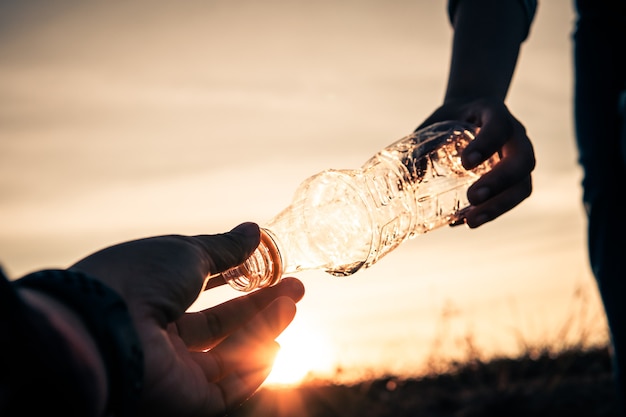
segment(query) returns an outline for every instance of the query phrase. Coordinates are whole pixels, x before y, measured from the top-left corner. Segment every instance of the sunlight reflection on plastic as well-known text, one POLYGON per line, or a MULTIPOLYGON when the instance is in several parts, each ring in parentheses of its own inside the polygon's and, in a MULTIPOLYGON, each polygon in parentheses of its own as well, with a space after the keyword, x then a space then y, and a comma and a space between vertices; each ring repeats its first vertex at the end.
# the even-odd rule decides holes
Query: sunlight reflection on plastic
POLYGON ((253 255, 241 265, 219 274, 234 288, 243 291, 274 285, 283 275, 305 270, 322 269, 335 276, 351 275, 360 269, 369 267, 406 240, 440 227, 462 221, 464 212, 469 206, 466 194, 469 186, 498 162, 497 154, 472 170, 465 170, 461 162, 461 152, 475 136, 477 129, 466 123, 449 121, 433 124, 397 141, 376 154, 358 170, 326 170, 307 179, 298 188, 290 205, 265 225, 261 231, 261 243, 253 255))

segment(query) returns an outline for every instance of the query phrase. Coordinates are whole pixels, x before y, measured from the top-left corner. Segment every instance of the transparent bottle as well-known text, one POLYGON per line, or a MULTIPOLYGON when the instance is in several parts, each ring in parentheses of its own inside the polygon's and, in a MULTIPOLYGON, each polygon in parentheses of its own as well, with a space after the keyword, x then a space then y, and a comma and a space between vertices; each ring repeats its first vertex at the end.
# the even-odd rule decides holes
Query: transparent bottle
POLYGON ((347 276, 372 265, 407 239, 463 219, 463 212, 469 205, 466 195, 468 187, 498 161, 497 154, 471 171, 463 169, 460 154, 478 130, 470 124, 454 121, 448 121, 430 125, 403 138, 380 151, 357 170, 326 170, 306 179, 297 189, 291 204, 261 228, 261 243, 251 257, 242 264, 220 274, 225 281, 238 290, 247 291, 272 285, 278 282, 283 275, 305 270, 322 269, 335 276, 347 276))

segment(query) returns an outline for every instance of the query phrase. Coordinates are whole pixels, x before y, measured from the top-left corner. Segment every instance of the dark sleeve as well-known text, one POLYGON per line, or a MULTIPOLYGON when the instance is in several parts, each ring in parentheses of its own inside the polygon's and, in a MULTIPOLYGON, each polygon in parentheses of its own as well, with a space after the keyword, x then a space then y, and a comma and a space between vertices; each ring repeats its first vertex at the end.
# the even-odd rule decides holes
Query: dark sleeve
MULTIPOLYGON (((530 32, 530 28, 535 16, 538 4, 538 0, 516 0, 520 2, 524 9, 526 16, 526 30, 524 36, 524 40, 527 38, 530 32)), ((451 23, 454 21, 454 17, 458 3, 463 0, 448 0, 448 15, 451 23)))
POLYGON ((36 310, 29 307, 21 299, 14 286, 0 270, 0 416, 50 415, 56 412, 65 416, 84 416, 91 407, 87 404, 87 398, 71 368, 75 362, 72 357, 70 348, 62 338, 53 330, 47 318, 36 310))

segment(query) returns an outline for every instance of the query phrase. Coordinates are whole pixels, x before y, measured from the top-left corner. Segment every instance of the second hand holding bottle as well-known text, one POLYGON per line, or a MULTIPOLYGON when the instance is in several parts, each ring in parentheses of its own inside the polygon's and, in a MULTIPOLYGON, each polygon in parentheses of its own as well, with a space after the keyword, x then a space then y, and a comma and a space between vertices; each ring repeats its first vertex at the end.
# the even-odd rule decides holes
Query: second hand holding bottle
POLYGON ((291 204, 261 228, 261 241, 258 248, 243 264, 207 278, 220 276, 235 289, 248 291, 273 285, 279 281, 283 275, 305 270, 320 269, 337 276, 351 275, 360 269, 369 267, 406 240, 440 227, 462 220, 464 210, 470 207, 466 195, 470 185, 497 163, 497 154, 472 170, 465 170, 461 162, 461 152, 474 137, 477 129, 469 124, 456 121, 435 123, 399 140, 376 154, 358 170, 326 170, 307 179, 297 189, 291 204))

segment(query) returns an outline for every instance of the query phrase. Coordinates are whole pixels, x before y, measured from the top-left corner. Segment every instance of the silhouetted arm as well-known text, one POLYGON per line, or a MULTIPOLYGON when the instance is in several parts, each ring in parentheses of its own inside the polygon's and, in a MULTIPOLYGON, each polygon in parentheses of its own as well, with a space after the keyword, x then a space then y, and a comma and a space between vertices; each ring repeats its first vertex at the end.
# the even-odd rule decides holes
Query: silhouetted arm
POLYGON ((535 166, 534 150, 524 127, 510 112, 504 102, 514 73, 522 43, 526 39, 534 14, 536 2, 517 0, 458 0, 449 2, 449 10, 454 33, 448 81, 443 103, 419 127, 445 120, 463 120, 479 126, 481 130, 474 141, 465 150, 462 156, 464 166, 470 170, 498 151, 501 160, 492 171, 482 176, 468 191, 468 198, 473 207, 466 213, 465 221, 471 227, 477 227, 496 218, 515 207, 532 193, 531 173, 535 166))
POLYGON ((450 66, 448 84, 444 102, 457 99, 469 99, 490 97, 504 101, 515 69, 521 44, 527 36, 529 28, 529 11, 524 8, 524 2, 517 0, 461 0, 450 2, 450 17, 454 28, 453 49, 450 66))

